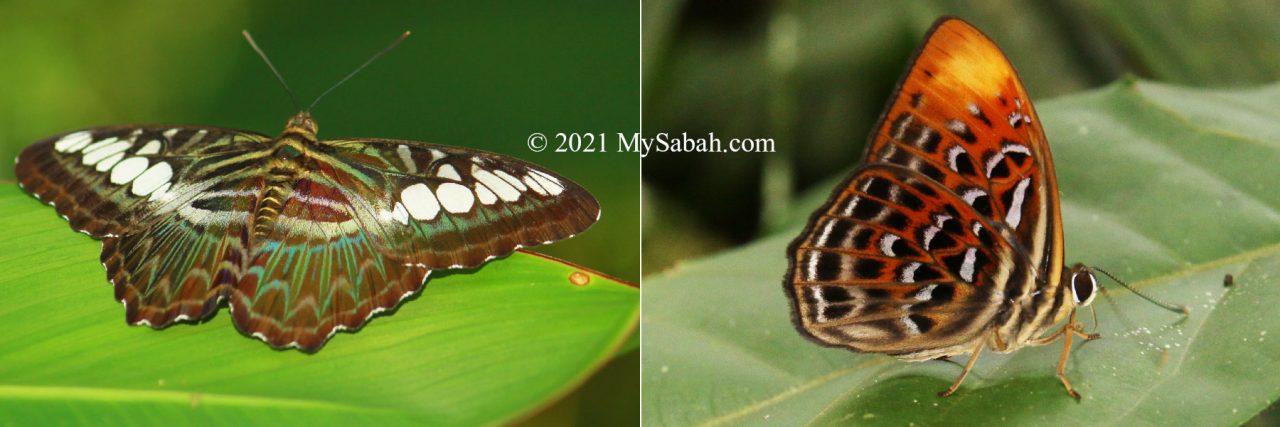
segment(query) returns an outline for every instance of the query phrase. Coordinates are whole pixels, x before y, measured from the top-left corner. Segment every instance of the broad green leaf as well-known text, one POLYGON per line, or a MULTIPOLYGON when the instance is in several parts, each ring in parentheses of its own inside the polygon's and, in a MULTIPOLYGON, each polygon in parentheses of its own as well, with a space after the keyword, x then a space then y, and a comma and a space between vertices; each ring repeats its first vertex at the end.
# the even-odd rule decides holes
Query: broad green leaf
POLYGON ((574 389, 625 346, 637 323, 638 290, 614 279, 533 254, 518 253, 471 271, 433 275, 422 294, 390 313, 378 316, 357 333, 339 333, 316 355, 274 350, 235 331, 225 311, 199 325, 180 324, 161 331, 125 325, 123 307, 116 301, 98 259, 101 244, 73 231, 50 209, 11 185, 2 185, 0 193, 0 279, 0 424, 91 424, 95 425, 210 424, 344 424, 497 424, 525 417, 574 389), (591 275, 586 286, 571 285, 569 275, 580 270, 591 275))
POLYGON ((1075 6, 1087 10, 1089 19, 1109 34, 1112 44, 1122 46, 1129 62, 1145 76, 1163 81, 1194 85, 1225 86, 1268 82, 1280 78, 1280 57, 1258 52, 1273 52, 1280 48, 1280 4, 1267 1, 1252 1, 1228 3, 1211 0, 1179 0, 1162 2, 1160 7, 1140 2, 1118 2, 1091 0, 1077 0, 1075 6))
MULTIPOLYGON (((1125 80, 1102 89, 1038 104, 1058 168, 1066 233, 1067 259, 1105 268, 1158 298, 1190 306, 1188 317, 1165 311, 1114 285, 1108 295, 1094 302, 1101 339, 1074 348, 1065 372, 1085 398, 1079 404, 1067 396, 1054 374, 1062 344, 1028 348, 1009 354, 984 353, 960 390, 952 398, 936 398, 962 370, 955 362, 906 363, 887 356, 820 347, 805 340, 792 328, 782 282, 786 265, 784 248, 799 231, 798 225, 742 248, 678 267, 645 280, 643 325, 643 417, 653 425, 724 425, 943 424, 1130 425, 1137 424, 1236 425, 1280 397, 1280 318, 1273 313, 1280 296, 1280 192, 1274 188, 1280 177, 1280 85, 1237 91, 1196 90, 1125 80), (1235 286, 1222 285, 1227 273, 1235 275, 1235 286)), ((796 211, 808 213, 831 191, 828 186, 797 204, 796 211)), ((1081 313, 1086 328, 1094 325, 1087 309, 1081 313)))

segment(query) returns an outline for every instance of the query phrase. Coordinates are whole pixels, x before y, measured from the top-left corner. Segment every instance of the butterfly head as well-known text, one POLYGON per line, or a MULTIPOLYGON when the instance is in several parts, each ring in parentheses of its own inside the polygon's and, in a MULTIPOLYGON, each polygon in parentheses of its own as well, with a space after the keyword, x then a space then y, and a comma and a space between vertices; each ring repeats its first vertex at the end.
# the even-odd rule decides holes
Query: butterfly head
POLYGON ((1093 300, 1097 294, 1098 288, 1098 283, 1092 270, 1088 267, 1081 264, 1076 264, 1071 268, 1069 278, 1069 284, 1073 299, 1073 304, 1077 307, 1081 307, 1089 305, 1093 300))
POLYGON ((302 111, 290 118, 286 125, 285 134, 294 133, 301 134, 307 137, 313 141, 318 131, 318 126, 316 122, 310 115, 309 111, 302 111))

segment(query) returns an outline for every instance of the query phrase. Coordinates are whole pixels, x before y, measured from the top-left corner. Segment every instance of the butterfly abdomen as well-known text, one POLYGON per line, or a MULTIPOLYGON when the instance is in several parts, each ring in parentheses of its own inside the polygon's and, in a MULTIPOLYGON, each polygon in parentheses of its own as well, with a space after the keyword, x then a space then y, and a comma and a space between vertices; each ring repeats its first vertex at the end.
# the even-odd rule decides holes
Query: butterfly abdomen
POLYGON ((283 208, 282 200, 288 195, 287 187, 294 176, 291 169, 280 165, 271 167, 265 181, 264 189, 254 205, 251 221, 254 241, 259 242, 271 233, 283 208))

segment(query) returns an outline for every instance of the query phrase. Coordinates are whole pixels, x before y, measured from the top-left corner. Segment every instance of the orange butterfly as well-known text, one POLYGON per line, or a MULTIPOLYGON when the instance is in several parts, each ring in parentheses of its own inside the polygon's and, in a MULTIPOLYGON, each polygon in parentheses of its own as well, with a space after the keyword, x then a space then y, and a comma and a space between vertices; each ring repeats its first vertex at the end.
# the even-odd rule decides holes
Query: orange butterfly
POLYGON ((1090 304, 1098 287, 1092 269, 1079 265, 1064 269, 1063 231, 1056 178, 1049 147, 1036 113, 1011 63, 990 38, 958 18, 940 18, 932 27, 871 136, 862 165, 843 181, 824 205, 813 214, 803 232, 788 248, 789 270, 784 286, 793 304, 793 319, 800 332, 820 344, 862 352, 885 353, 911 362, 970 353, 963 372, 941 396, 951 395, 960 385, 985 347, 1001 352, 1065 341, 1056 372, 1071 397, 1080 398, 1063 372, 1075 336, 1095 340, 1076 321, 1076 308, 1090 304))

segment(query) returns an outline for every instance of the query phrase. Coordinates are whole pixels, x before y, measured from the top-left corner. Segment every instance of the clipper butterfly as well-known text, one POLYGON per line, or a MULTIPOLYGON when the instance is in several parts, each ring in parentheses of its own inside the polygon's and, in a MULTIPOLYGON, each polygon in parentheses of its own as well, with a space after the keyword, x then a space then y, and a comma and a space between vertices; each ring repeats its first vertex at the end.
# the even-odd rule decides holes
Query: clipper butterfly
POLYGON ((130 324, 161 329, 178 322, 198 322, 211 317, 225 301, 236 329, 276 347, 315 352, 337 331, 360 329, 374 314, 395 308, 402 300, 420 291, 431 270, 475 267, 522 247, 554 242, 584 231, 600 217, 599 204, 584 188, 557 174, 519 159, 483 151, 411 141, 368 138, 321 140, 308 108, 289 119, 282 134, 274 138, 252 132, 200 126, 112 126, 86 129, 52 136, 25 148, 15 160, 20 187, 55 208, 74 229, 102 241, 101 261, 130 324))

